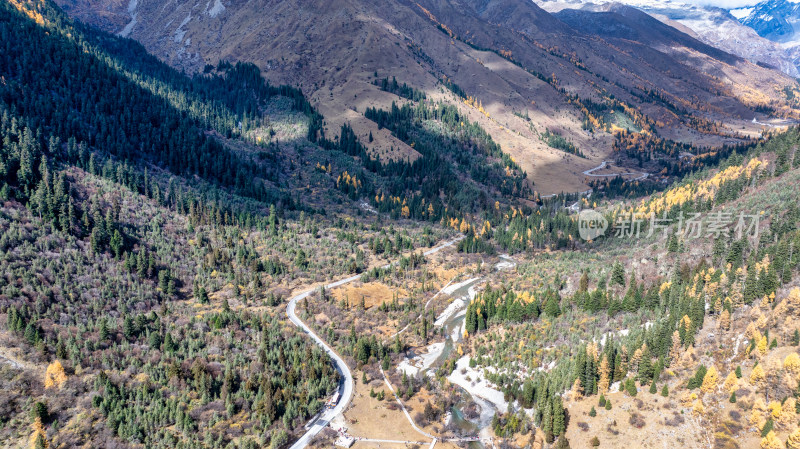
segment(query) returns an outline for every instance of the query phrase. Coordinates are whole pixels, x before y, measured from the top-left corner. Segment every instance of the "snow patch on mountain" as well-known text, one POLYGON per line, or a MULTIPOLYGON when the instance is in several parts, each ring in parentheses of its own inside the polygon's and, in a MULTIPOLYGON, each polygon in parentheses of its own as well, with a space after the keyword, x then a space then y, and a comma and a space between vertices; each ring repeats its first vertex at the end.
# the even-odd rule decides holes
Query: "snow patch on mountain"
POLYGON ((750 15, 754 8, 752 7, 747 7, 743 8, 739 8, 731 10, 730 9, 730 14, 734 16, 737 20, 741 20, 745 18, 750 15))
MULTIPOLYGON (((593 9, 600 5, 609 5, 615 3, 620 3, 640 9, 668 25, 673 26, 707 44, 750 61, 775 68, 793 77, 800 76, 797 47, 784 45, 761 36, 752 28, 742 23, 738 17, 748 17, 757 12, 758 5, 729 11, 718 7, 693 4, 678 0, 535 0, 535 4, 553 14, 564 9, 593 9)), ((774 2, 786 2, 786 0, 768 0, 774 2)))
POLYGON ((215 0, 213 7, 208 11, 208 15, 213 18, 218 16, 220 14, 226 9, 221 0, 215 0))

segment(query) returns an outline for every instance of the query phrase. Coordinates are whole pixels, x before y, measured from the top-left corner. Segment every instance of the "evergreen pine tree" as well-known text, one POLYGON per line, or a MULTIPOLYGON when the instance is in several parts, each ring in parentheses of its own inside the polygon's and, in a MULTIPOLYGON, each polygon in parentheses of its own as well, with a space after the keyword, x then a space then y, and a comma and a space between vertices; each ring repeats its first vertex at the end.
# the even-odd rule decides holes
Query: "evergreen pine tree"
POLYGON ((625 286, 625 273, 624 268, 620 262, 616 262, 612 269, 611 283, 616 284, 621 286, 625 286))
POLYGON ((560 397, 555 397, 553 400, 553 428, 552 433, 557 436, 561 435, 565 432, 566 428, 565 421, 565 411, 563 407, 562 402, 560 397))

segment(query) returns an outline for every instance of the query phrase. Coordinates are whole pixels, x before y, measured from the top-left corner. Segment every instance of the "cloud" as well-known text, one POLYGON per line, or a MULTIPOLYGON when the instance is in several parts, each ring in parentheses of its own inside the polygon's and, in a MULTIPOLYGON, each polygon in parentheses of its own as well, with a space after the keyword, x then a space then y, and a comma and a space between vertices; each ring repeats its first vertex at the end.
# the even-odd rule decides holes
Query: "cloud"
POLYGON ((758 3, 758 1, 750 0, 687 0, 687 3, 689 3, 706 6, 715 6, 727 9, 733 9, 745 7, 752 6, 758 3))

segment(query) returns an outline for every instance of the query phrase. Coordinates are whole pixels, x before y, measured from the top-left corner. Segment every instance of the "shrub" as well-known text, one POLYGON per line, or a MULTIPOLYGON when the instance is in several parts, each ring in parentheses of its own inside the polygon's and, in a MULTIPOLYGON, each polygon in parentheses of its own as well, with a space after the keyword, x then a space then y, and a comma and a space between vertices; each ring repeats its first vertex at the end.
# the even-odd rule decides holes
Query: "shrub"
POLYGON ((676 412, 673 412, 673 416, 671 418, 665 419, 665 425, 669 426, 676 427, 684 423, 685 422, 685 418, 680 414, 676 412))
POLYGON ((640 429, 645 426, 646 423, 643 417, 638 413, 632 413, 629 419, 629 424, 633 426, 638 429, 640 429))

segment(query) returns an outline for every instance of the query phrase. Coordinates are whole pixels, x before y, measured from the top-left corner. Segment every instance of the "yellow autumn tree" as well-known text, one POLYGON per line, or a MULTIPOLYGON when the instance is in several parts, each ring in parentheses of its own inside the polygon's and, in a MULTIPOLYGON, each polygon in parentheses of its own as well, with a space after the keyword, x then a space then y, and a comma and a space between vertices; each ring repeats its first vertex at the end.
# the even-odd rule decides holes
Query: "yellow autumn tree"
POLYGON ((679 326, 683 328, 685 332, 689 332, 691 328, 692 321, 690 317, 688 315, 684 315, 679 322, 679 326))
POLYGON ((796 352, 792 352, 784 359, 783 364, 783 368, 788 372, 796 376, 800 373, 800 357, 796 352))
POLYGON ((723 387, 727 392, 731 393, 737 389, 738 385, 738 379, 735 374, 735 372, 731 371, 724 381, 723 387))
POLYGON ((591 343, 587 344, 586 351, 587 356, 588 356, 592 357, 595 362, 599 359, 599 347, 597 343, 595 342, 589 342, 591 343))
POLYGON ((46 370, 44 382, 45 388, 49 388, 55 386, 59 388, 66 382, 67 378, 63 367, 60 361, 57 360, 50 364, 49 364, 46 370))
POLYGON ((749 379, 752 385, 758 386, 765 380, 766 374, 760 363, 759 363, 752 371, 750 375, 749 379))
POLYGON ((767 407, 763 399, 759 397, 754 402, 749 419, 750 424, 759 428, 762 428, 766 421, 767 407))
POLYGON ((680 358, 682 345, 681 344, 680 336, 679 331, 675 330, 672 335, 672 344, 669 355, 670 359, 674 362, 678 361, 680 358))
POLYGON ((761 313, 755 323, 755 325, 760 331, 760 329, 764 329, 766 327, 767 321, 766 316, 762 313, 761 313))
POLYGON ((583 395, 583 388, 581 382, 580 377, 578 377, 573 384, 572 391, 572 399, 575 400, 579 400, 583 395))
POLYGON ((737 179, 743 176, 749 176, 756 169, 767 162, 757 159, 753 159, 746 165, 731 166, 719 172, 709 179, 676 187, 650 199, 642 202, 637 211, 641 213, 648 214, 651 212, 658 214, 663 210, 667 210, 675 206, 681 205, 692 200, 696 201, 715 197, 714 196, 722 183, 737 179))
POLYGON ((800 449, 800 428, 796 428, 788 437, 787 442, 787 449, 800 449))
POLYGON ((790 292, 785 302, 788 309, 794 310, 800 306, 800 288, 793 288, 790 292))
POLYGON ((638 370, 638 367, 643 355, 647 348, 646 343, 639 348, 634 352, 633 356, 630 361, 630 369, 634 371, 638 370))
POLYGON ((705 411, 705 408, 701 400, 697 399, 694 403, 693 408, 693 413, 697 415, 703 415, 705 411))
POLYGON ((707 371, 705 375, 701 386, 701 390, 705 393, 711 393, 716 389, 718 380, 718 372, 713 364, 707 371))
POLYGON ((782 405, 782 411, 778 419, 778 421, 782 428, 789 429, 798 422, 797 403, 795 398, 789 396, 782 405))
POLYGON ((762 428, 766 421, 764 417, 764 413, 754 408, 751 412, 749 419, 750 425, 760 428, 762 428))
POLYGON ((610 369, 608 360, 606 355, 604 355, 601 362, 599 369, 600 378, 597 385, 599 394, 605 394, 608 390, 610 383, 610 369))
POLYGON ((768 406, 768 409, 773 420, 777 420, 781 415, 782 413, 782 406, 780 402, 776 401, 771 401, 768 406))
POLYGON ((46 433, 41 419, 38 416, 33 423, 32 426, 33 431, 30 437, 30 445, 31 449, 37 449, 37 443, 41 442, 46 449, 49 445, 46 439, 46 433))
POLYGON ((462 218, 461 222, 459 226, 459 231, 462 233, 466 233, 469 231, 470 227, 470 226, 468 222, 462 218))
POLYGON ((760 339, 761 335, 757 328, 756 327, 754 322, 750 322, 747 327, 745 333, 746 337, 748 338, 757 340, 760 339))
POLYGON ((721 312, 719 320, 718 325, 721 330, 728 330, 730 327, 730 314, 727 309, 725 309, 721 312))
POLYGON ((763 449, 782 449, 785 447, 781 441, 777 436, 774 431, 770 431, 761 441, 760 446, 763 449))
POLYGON ((768 350, 768 341, 766 336, 762 336, 760 340, 758 341, 757 345, 757 349, 760 355, 766 355, 766 354, 768 350))

